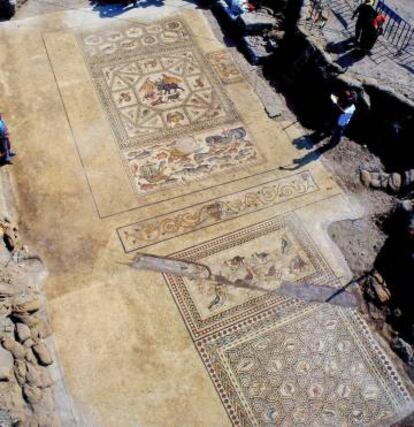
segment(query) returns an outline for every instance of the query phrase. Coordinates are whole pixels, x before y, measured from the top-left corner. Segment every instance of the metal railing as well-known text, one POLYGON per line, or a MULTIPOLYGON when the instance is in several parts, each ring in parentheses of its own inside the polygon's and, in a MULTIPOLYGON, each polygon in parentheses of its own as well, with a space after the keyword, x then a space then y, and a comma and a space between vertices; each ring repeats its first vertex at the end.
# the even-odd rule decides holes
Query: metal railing
POLYGON ((399 53, 400 52, 414 45, 414 28, 398 14, 381 0, 376 0, 376 10, 384 16, 385 20, 382 36, 390 43, 396 47, 399 53))

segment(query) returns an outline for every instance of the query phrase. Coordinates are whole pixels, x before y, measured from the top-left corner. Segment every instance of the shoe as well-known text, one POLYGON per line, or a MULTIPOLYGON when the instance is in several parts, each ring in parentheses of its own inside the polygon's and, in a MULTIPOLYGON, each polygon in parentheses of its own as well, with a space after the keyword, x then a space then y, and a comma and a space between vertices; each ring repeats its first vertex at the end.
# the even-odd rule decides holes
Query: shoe
POLYGON ((9 152, 9 156, 11 157, 16 156, 16 153, 13 152, 9 152))

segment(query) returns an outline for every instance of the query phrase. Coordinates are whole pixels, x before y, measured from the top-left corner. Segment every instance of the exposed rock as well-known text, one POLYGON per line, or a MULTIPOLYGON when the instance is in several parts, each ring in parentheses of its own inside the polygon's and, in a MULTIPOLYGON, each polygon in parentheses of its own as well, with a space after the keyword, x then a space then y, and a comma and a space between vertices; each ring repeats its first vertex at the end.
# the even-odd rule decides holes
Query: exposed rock
POLYGON ((16 249, 21 249, 22 245, 19 236, 18 227, 14 224, 7 218, 0 221, 0 231, 3 235, 3 239, 7 249, 12 252, 16 249))
POLYGON ((7 350, 12 353, 13 357, 16 359, 23 359, 25 355, 25 348, 19 343, 11 337, 3 337, 1 343, 2 341, 2 346, 7 350))
POLYGON ((11 306, 7 301, 1 301, 1 296, 0 298, 0 316, 2 316, 4 318, 10 315, 12 311, 11 306))
POLYGON ((42 319, 37 319, 39 320, 35 326, 31 327, 32 338, 35 340, 39 338, 44 339, 48 337, 52 334, 49 324, 42 319))
POLYGON ((12 375, 13 369, 13 357, 11 353, 5 349, 1 347, 0 348, 0 381, 9 381, 12 375))
POLYGON ((16 321, 19 321, 27 325, 31 329, 36 326, 40 323, 40 318, 37 317, 33 315, 29 315, 28 313, 19 314, 15 313, 13 313, 13 317, 14 317, 16 321))
POLYGON ((37 363, 37 359, 34 354, 32 348, 27 348, 25 355, 25 360, 31 363, 37 363))
POLYGON ((243 43, 248 53, 250 61, 254 64, 261 64, 272 55, 272 52, 268 50, 268 42, 261 36, 254 35, 252 36, 247 36, 243 37, 243 43))
POLYGON ((239 16, 239 22, 242 28, 245 32, 250 34, 259 32, 267 29, 271 29, 275 25, 277 24, 278 20, 270 14, 257 12, 253 12, 251 13, 245 13, 239 16))
POLYGON ((26 370, 27 368, 26 380, 30 385, 38 387, 41 387, 41 378, 40 367, 31 363, 26 362, 26 370))
POLYGON ((37 417, 33 416, 30 420, 28 424, 28 427, 39 427, 41 426, 39 421, 37 417))
MULTIPOLYGON (((0 411, 5 410, 10 416, 10 421, 6 426, 20 427, 34 426, 51 427, 60 425, 55 413, 54 396, 51 388, 53 381, 47 367, 53 362, 50 354, 43 340, 51 334, 48 324, 38 313, 42 308, 42 303, 36 283, 37 279, 41 277, 38 267, 34 272, 34 265, 27 260, 39 257, 24 255, 29 251, 21 244, 17 228, 9 219, 0 220, 0 252, 0 259, 2 267, 0 274, 0 411), (29 278, 29 285, 25 278, 29 278)), ((0 426, 3 426, 3 419, 0 412, 0 426)))
POLYGON ((365 186, 377 189, 389 190, 393 192, 397 192, 400 191, 402 184, 402 178, 400 174, 396 173, 390 174, 382 172, 370 172, 366 170, 362 169, 360 175, 361 181, 365 186))
POLYGON ((277 29, 273 29, 265 33, 266 35, 269 39, 272 39, 278 42, 279 42, 283 39, 285 35, 285 31, 282 31, 277 29))
POLYGON ((43 390, 38 387, 32 386, 26 383, 23 387, 23 394, 25 398, 29 403, 34 404, 41 401, 43 393, 42 391, 43 390))
POLYGON ((30 348, 37 343, 31 338, 30 338, 26 340, 23 345, 24 345, 25 348, 30 348))
POLYGON ((409 366, 414 367, 414 355, 413 348, 406 342, 402 339, 402 338, 398 337, 392 341, 391 345, 393 349, 409 366))
POLYGON ((6 410, 13 423, 14 424, 5 424, 5 427, 9 427, 11 425, 14 427, 15 423, 19 421, 19 420, 23 421, 25 419, 24 406, 24 402, 22 398, 22 392, 20 386, 14 381, 7 382, 0 382, 0 410, 6 410))
MULTIPOLYGON (((50 389, 43 389, 42 392, 42 396, 40 400, 33 405, 33 409, 36 416, 49 415, 53 410, 54 406, 53 395, 50 389)), ((44 422, 40 424, 45 426, 44 422)), ((52 425, 52 423, 48 423, 47 425, 52 425)))
POLYGON ((26 381, 26 372, 27 374, 26 363, 22 360, 16 360, 14 364, 14 371, 17 382, 21 385, 23 385, 26 381))
POLYGON ((32 347, 34 353, 38 360, 41 365, 47 366, 52 364, 53 362, 51 355, 45 344, 41 343, 32 347))
POLYGON ((46 368, 40 368, 40 378, 39 387, 43 388, 47 388, 51 387, 54 383, 48 369, 46 368))
POLYGON ((16 336, 20 343, 24 343, 27 339, 31 337, 31 331, 29 327, 26 324, 22 323, 18 322, 20 323, 16 323, 16 336))
POLYGON ((381 275, 377 272, 375 272, 372 278, 372 285, 376 294, 376 295, 380 302, 384 304, 384 303, 388 302, 391 297, 391 293, 387 287, 385 282, 381 275))
POLYGON ((47 388, 54 384, 47 368, 28 362, 25 363, 27 373, 26 376, 26 380, 30 385, 41 388, 47 388))
POLYGON ((362 168, 360 174, 361 181, 365 186, 377 189, 381 189, 395 193, 400 191, 404 189, 408 189, 414 185, 414 169, 408 170, 401 174, 399 173, 372 172, 369 171, 362 168))
POLYGON ((13 313, 19 315, 27 313, 33 313, 39 310, 42 306, 42 302, 39 298, 35 297, 35 298, 22 297, 15 302, 13 306, 13 313))
POLYGON ((0 298, 10 297, 15 296, 19 289, 9 284, 0 283, 0 298))

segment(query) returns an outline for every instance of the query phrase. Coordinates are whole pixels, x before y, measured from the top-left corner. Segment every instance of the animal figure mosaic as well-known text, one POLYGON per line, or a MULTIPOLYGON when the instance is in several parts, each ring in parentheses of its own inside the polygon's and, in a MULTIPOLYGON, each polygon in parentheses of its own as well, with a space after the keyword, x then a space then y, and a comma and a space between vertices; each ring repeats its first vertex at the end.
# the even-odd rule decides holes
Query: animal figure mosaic
POLYGON ((146 148, 130 151, 126 155, 127 162, 133 176, 137 191, 143 193, 157 191, 172 184, 181 185, 231 168, 238 167, 244 163, 251 163, 257 159, 257 153, 243 126, 234 128, 224 129, 211 134, 206 134, 193 138, 189 137, 153 145, 150 150, 146 148))
POLYGON ((163 73, 161 77, 155 81, 148 77, 138 91, 144 93, 144 99, 148 100, 154 100, 151 102, 151 106, 154 106, 162 104, 166 104, 170 102, 174 102, 180 99, 180 91, 184 93, 184 88, 179 85, 182 83, 182 79, 163 73))
POLYGON ((208 74, 203 66, 196 50, 192 49, 180 49, 174 54, 151 55, 145 58, 137 58, 121 64, 110 64, 105 66, 98 71, 98 86, 113 106, 116 117, 116 129, 122 124, 121 134, 127 137, 129 145, 136 145, 138 140, 133 139, 139 137, 139 144, 153 136, 166 137, 173 128, 175 133, 188 134, 192 129, 212 127, 212 120, 216 120, 215 126, 222 121, 227 121, 236 115, 231 105, 214 83, 212 74, 208 74))
POLYGON ((206 306, 211 313, 221 309, 228 308, 241 301, 256 297, 261 294, 274 290, 284 281, 294 282, 312 274, 316 269, 289 230, 273 232, 271 242, 265 236, 240 248, 237 254, 227 258, 221 259, 207 260, 208 265, 212 265, 215 274, 223 278, 223 283, 208 283, 204 280, 194 279, 187 279, 191 293, 199 300, 200 308, 204 313, 206 306), (229 282, 242 285, 243 291, 228 285, 229 282))
POLYGON ((230 53, 224 50, 208 53, 208 59, 215 69, 223 83, 230 84, 239 82, 243 80, 243 76, 242 74, 235 64, 230 53))
POLYGON ((142 24, 116 25, 107 31, 83 33, 80 37, 86 60, 104 109, 110 122, 134 190, 140 195, 162 189, 173 184, 182 184, 235 167, 237 162, 246 163, 258 160, 259 156, 252 143, 246 136, 237 135, 236 128, 240 126, 240 117, 217 75, 200 49, 186 22, 179 18, 168 18, 154 23, 142 24), (218 136, 227 129, 233 132, 218 141, 202 140, 219 128, 218 136), (230 139, 228 144, 223 140, 230 139))
POLYGON ((253 212, 257 212, 261 210, 285 201, 318 191, 319 188, 312 175, 308 170, 303 172, 254 186, 245 190, 227 195, 217 199, 204 202, 178 211, 165 214, 145 220, 120 228, 118 232, 124 248, 127 252, 151 245, 186 233, 194 231, 253 212))

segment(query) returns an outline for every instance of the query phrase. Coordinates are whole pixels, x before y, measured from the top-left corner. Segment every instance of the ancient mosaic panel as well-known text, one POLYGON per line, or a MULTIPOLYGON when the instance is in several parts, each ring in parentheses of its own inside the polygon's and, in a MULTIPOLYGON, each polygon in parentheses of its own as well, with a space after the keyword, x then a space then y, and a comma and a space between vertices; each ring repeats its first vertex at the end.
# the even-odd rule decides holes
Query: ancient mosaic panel
POLYGON ((221 280, 216 281, 189 279, 172 275, 165 275, 168 286, 233 426, 329 427, 334 426, 388 426, 409 410, 412 399, 400 376, 360 315, 354 310, 339 308, 329 304, 305 304, 297 300, 277 296, 276 290, 282 281, 339 286, 338 282, 316 247, 294 214, 287 214, 236 231, 172 255, 180 259, 196 261, 208 266, 221 280))
POLYGON ((161 190, 173 186, 182 185, 249 164, 259 162, 259 155, 252 141, 245 128, 241 124, 224 129, 219 129, 185 137, 153 143, 150 147, 136 148, 124 152, 127 166, 137 192, 143 194, 161 190))
POLYGON ((139 52, 144 53, 156 49, 173 47, 178 44, 183 45, 191 45, 191 35, 188 29, 180 19, 169 19, 149 24, 135 23, 131 21, 127 28, 119 28, 113 24, 110 29, 106 31, 92 32, 82 34, 81 39, 84 49, 88 56, 92 58, 101 58, 110 57, 115 54, 120 55, 124 55, 133 52, 139 52))
POLYGON ((277 179, 231 194, 186 208, 120 228, 117 231, 126 252, 135 250, 220 223, 238 217, 270 207, 278 204, 320 190, 317 184, 309 171, 303 172, 287 177, 277 179))
POLYGON ((166 278, 189 328, 194 337, 199 337, 256 311, 286 301, 274 292, 283 281, 314 283, 336 283, 333 274, 294 215, 275 217, 274 218, 223 236, 174 255, 181 259, 196 260, 204 263, 212 268, 215 274, 223 277, 223 284, 212 281, 191 279, 167 275, 166 278))
POLYGON ((115 132, 122 148, 141 145, 149 141, 158 141, 162 138, 174 137, 232 122, 238 119, 238 115, 213 72, 182 21, 175 19, 158 24, 134 26, 126 29, 107 33, 84 35, 82 39, 86 59, 91 71, 103 103, 107 110, 115 132), (171 30, 170 26, 176 26, 180 29, 171 30))
POLYGON ((89 70, 119 146, 122 160, 135 192, 142 196, 176 186, 183 185, 215 175, 228 173, 232 169, 265 162, 223 87, 223 81, 235 78, 235 71, 231 72, 228 62, 222 54, 211 57, 212 66, 198 47, 190 30, 184 22, 177 17, 150 24, 132 24, 128 26, 115 26, 108 31, 90 32, 80 35, 80 41, 89 70))
POLYGON ((355 312, 328 305, 293 311, 285 310, 284 316, 277 316, 270 310, 199 340, 196 344, 230 418, 235 426, 284 426, 304 427, 359 426, 389 426, 402 413, 406 413, 412 403, 412 399, 391 362, 372 336, 364 320, 355 312))
POLYGON ((224 49, 218 51, 212 52, 208 54, 208 59, 212 65, 219 76, 222 82, 226 84, 237 83, 243 81, 243 76, 241 72, 234 62, 232 57, 230 53, 224 49))

